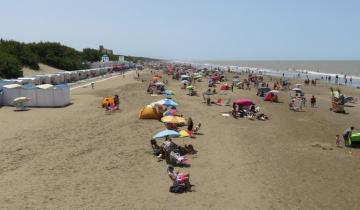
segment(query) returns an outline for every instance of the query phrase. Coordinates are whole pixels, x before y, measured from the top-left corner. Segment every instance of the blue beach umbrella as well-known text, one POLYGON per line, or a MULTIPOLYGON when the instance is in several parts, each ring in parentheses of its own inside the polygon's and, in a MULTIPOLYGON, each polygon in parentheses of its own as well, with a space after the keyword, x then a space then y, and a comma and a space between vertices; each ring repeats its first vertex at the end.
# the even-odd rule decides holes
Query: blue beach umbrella
POLYGON ((171 130, 166 130, 162 131, 153 136, 153 139, 157 139, 167 137, 167 136, 170 137, 179 137, 180 135, 177 131, 171 130))
POLYGON ((166 106, 174 106, 174 107, 179 105, 174 101, 171 99, 163 99, 159 101, 156 103, 166 106))
POLYGON ((164 93, 164 95, 175 95, 173 91, 169 90, 165 90, 164 93))

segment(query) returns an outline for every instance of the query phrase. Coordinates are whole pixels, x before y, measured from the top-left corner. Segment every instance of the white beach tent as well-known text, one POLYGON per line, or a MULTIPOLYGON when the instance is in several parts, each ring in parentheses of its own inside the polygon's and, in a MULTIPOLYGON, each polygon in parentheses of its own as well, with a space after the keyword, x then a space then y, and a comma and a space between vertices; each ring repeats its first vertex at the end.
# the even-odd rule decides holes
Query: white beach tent
POLYGON ((83 70, 86 72, 86 78, 92 77, 92 69, 83 70))
POLYGON ((20 80, 21 80, 21 84, 30 84, 37 85, 41 82, 40 81, 38 78, 34 77, 21 77, 17 79, 20 80))
POLYGON ((59 84, 61 84, 65 83, 65 76, 62 72, 58 72, 57 74, 59 77, 59 84))
POLYGON ((8 85, 3 86, 2 94, 2 105, 11 106, 14 99, 21 97, 25 97, 31 99, 25 103, 26 106, 35 107, 62 107, 70 104, 70 89, 68 85, 61 85, 53 86, 49 84, 40 85, 36 87, 31 87, 27 88, 23 86, 16 84, 8 85))
POLYGON ((67 72, 58 72, 58 74, 60 74, 62 78, 61 77, 62 83, 66 83, 70 82, 70 74, 67 72))
POLYGON ((76 71, 79 73, 79 80, 82 80, 87 78, 87 72, 86 74, 85 70, 80 70, 76 71))
POLYGON ((51 80, 50 84, 60 84, 61 82, 61 78, 59 74, 50 74, 48 75, 50 78, 50 82, 51 80))
POLYGON ((11 105, 11 104, 15 98, 20 97, 20 93, 21 85, 17 84, 10 84, 8 85, 4 85, 2 89, 2 105, 11 105))
POLYGON ((44 82, 45 80, 44 84, 51 84, 51 76, 49 75, 44 75, 44 82))
POLYGON ((39 80, 38 85, 45 84, 46 84, 46 75, 36 75, 33 77, 37 78, 38 82, 39 80))
POLYGON ((75 82, 79 80, 79 75, 78 71, 69 71, 71 72, 67 72, 70 76, 70 82, 75 82))
POLYGON ((101 68, 100 71, 102 75, 106 74, 108 72, 107 68, 101 68))

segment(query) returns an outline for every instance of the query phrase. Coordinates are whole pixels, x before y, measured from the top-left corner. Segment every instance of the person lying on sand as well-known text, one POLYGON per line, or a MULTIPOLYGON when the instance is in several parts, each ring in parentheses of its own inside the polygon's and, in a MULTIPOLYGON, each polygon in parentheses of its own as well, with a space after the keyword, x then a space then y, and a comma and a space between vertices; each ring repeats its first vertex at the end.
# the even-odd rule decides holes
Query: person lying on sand
POLYGON ((190 192, 191 190, 192 185, 190 183, 190 174, 186 173, 180 173, 179 171, 175 171, 173 166, 168 166, 167 168, 167 172, 169 177, 173 183, 175 185, 184 184, 186 188, 186 190, 190 192))
POLYGON ((170 152, 170 163, 173 165, 177 165, 183 167, 181 166, 189 167, 190 165, 190 164, 187 158, 186 157, 186 156, 180 154, 179 150, 174 150, 170 152))
POLYGON ((153 155, 159 157, 157 158, 161 158, 165 156, 164 153, 165 153, 162 147, 160 147, 157 143, 155 139, 151 139, 150 142, 153 152, 153 155))

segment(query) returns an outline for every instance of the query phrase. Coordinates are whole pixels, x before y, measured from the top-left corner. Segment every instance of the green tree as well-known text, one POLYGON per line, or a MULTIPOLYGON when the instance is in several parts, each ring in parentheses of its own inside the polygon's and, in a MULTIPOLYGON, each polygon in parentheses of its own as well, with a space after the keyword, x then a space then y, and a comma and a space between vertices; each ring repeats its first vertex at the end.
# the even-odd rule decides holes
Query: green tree
POLYGON ((6 79, 21 77, 22 75, 21 64, 16 57, 5 52, 0 51, 0 77, 3 78, 8 78, 6 79))
POLYGON ((85 48, 84 50, 83 48, 82 56, 83 60, 91 62, 95 62, 100 61, 101 57, 102 56, 100 51, 96 49, 89 48, 85 48))

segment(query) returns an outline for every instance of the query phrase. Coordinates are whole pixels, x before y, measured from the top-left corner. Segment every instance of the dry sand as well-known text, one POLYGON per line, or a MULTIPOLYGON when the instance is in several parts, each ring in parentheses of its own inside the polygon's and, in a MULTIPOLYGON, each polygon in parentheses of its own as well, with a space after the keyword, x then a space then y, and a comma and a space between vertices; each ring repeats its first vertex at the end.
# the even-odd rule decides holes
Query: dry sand
MULTIPOLYGON (((306 108, 304 112, 292 112, 288 110, 288 93, 280 93, 280 100, 285 103, 273 103, 263 102, 255 94, 255 90, 247 91, 243 90, 227 91, 223 98, 233 98, 248 97, 260 103, 264 111, 271 119, 265 122, 220 116, 222 112, 230 111, 232 107, 208 106, 202 103, 202 97, 189 97, 180 88, 179 82, 170 80, 170 88, 176 92, 175 100, 180 104, 179 109, 186 117, 191 116, 196 123, 200 122, 204 125, 201 130, 203 134, 194 139, 175 140, 181 144, 191 142, 199 152, 196 156, 190 156, 192 167, 181 170, 190 172, 195 192, 178 195, 167 192, 171 183, 165 171, 165 162, 157 162, 151 154, 149 139, 153 134, 165 128, 160 122, 152 120, 139 120, 137 114, 141 107, 163 97, 152 97, 145 92, 148 83, 135 80, 131 74, 124 79, 120 77, 96 84, 95 90, 89 88, 80 88, 72 91, 72 105, 64 108, 35 108, 25 112, 14 112, 12 107, 0 107, 0 209, 213 209, 358 209, 360 205, 359 197, 360 193, 360 150, 335 147, 335 136, 351 125, 359 127, 360 109, 358 105, 347 108, 348 115, 329 112, 330 98, 328 87, 322 84, 315 88, 305 86, 304 91, 308 97, 314 94, 318 99, 318 108, 306 108), (100 107, 100 101, 104 96, 120 94, 121 112, 107 113, 100 107)), ((359 97, 359 90, 343 88, 346 94, 359 97)), ((206 82, 196 84, 200 93, 206 89, 206 82)), ((142 79, 149 79, 149 73, 141 72, 142 79)))
POLYGON ((49 74, 54 74, 64 70, 62 70, 43 64, 39 64, 40 69, 39 70, 35 70, 25 67, 22 69, 24 78, 25 77, 31 77, 36 75, 49 74))

